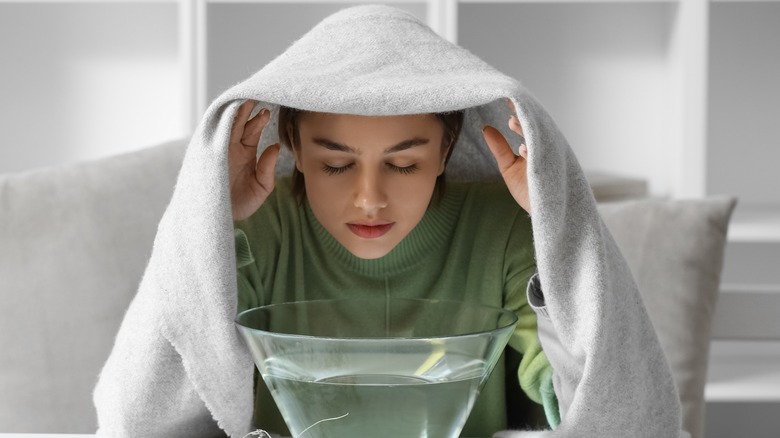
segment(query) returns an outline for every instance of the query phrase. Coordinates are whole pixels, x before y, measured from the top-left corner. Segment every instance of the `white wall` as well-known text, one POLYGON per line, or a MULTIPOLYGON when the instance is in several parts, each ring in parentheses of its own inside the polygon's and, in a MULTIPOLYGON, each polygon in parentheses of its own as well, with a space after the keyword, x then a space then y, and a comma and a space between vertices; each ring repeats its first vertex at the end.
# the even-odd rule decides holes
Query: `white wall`
POLYGON ((643 178, 650 182, 650 191, 657 195, 670 195, 674 167, 657 158, 660 153, 675 156, 678 136, 673 119, 677 109, 671 86, 674 76, 670 39, 676 10, 676 4, 663 2, 617 3, 532 3, 490 5, 490 9, 481 4, 464 4, 459 8, 458 42, 504 72, 521 80, 542 102, 559 125, 585 169, 643 178))
POLYGON ((104 4, 88 3, 50 4, 0 3, 0 130, 3 136, 0 145, 0 173, 17 171, 110 155, 183 136, 182 77, 178 51, 178 12, 176 3, 104 4))
POLYGON ((707 184, 709 193, 732 193, 739 196, 743 203, 780 204, 780 172, 777 167, 780 162, 780 88, 777 84, 780 77, 780 26, 777 19, 780 14, 780 2, 758 2, 745 5, 738 3, 722 2, 711 5, 711 21, 709 101, 708 159, 707 184))

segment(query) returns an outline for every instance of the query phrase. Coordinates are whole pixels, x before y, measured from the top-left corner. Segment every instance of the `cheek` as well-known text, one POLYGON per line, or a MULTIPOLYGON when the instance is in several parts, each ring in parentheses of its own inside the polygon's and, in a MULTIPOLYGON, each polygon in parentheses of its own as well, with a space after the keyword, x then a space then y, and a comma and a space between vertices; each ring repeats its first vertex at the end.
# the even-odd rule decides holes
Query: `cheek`
POLYGON ((386 186, 386 193, 396 208, 405 210, 411 213, 427 209, 429 203, 435 188, 437 173, 433 172, 426 172, 413 175, 401 175, 394 177, 386 186))
POLYGON ((325 214, 332 211, 340 211, 344 209, 344 204, 348 201, 348 197, 351 190, 346 178, 335 178, 324 173, 320 167, 309 165, 304 165, 303 170, 306 195, 311 206, 321 214, 325 214))

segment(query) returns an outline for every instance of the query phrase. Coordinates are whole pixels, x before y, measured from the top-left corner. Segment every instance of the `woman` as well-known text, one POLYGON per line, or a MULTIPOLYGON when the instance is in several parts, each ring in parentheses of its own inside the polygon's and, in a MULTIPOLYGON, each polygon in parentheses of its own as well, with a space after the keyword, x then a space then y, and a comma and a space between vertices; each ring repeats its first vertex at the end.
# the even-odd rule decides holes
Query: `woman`
MULTIPOLYGON (((527 298, 537 316, 539 338, 552 368, 552 384, 562 420, 554 431, 497 433, 499 437, 567 436, 680 436, 680 406, 670 371, 629 269, 598 214, 590 188, 568 143, 541 105, 519 82, 500 73, 469 52, 442 39, 412 15, 383 5, 348 8, 328 17, 254 75, 226 91, 211 104, 191 139, 170 204, 159 226, 154 248, 139 290, 125 316, 113 350, 101 374, 94 395, 101 437, 244 437, 251 429, 254 406, 254 364, 234 325, 239 289, 261 291, 255 296, 273 299, 273 288, 261 282, 276 275, 257 276, 241 267, 252 288, 238 287, 233 206, 238 206, 236 219, 268 210, 281 184, 268 196, 276 146, 260 156, 258 185, 245 186, 257 196, 245 205, 235 188, 242 175, 230 167, 252 170, 252 142, 242 161, 229 160, 231 145, 244 136, 250 99, 277 115, 267 120, 275 124, 280 106, 307 111, 298 124, 302 134, 300 155, 280 154, 277 167, 284 175, 299 165, 308 201, 319 187, 310 185, 315 174, 335 185, 347 180, 335 199, 357 216, 337 210, 331 227, 329 205, 317 206, 324 230, 352 256, 366 262, 380 262, 406 243, 437 205, 436 197, 418 221, 441 165, 408 176, 391 169, 408 167, 411 163, 381 158, 370 142, 330 130, 316 136, 355 149, 368 148, 360 156, 312 141, 318 113, 386 117, 420 115, 421 131, 412 134, 427 137, 430 154, 436 150, 431 115, 463 110, 463 126, 446 167, 447 180, 495 180, 507 186, 493 195, 512 202, 491 203, 509 208, 495 212, 471 210, 468 231, 488 235, 492 227, 518 227, 529 210, 537 275, 545 295, 533 286, 527 298), (412 212, 373 217, 370 208, 395 205, 395 194, 379 189, 379 168, 383 178, 426 177, 412 212), (512 101, 526 141, 527 155, 519 158, 507 146, 522 143, 506 128, 510 113, 505 100, 512 101), (308 144, 340 155, 309 162, 308 144), (366 252, 350 253, 353 239, 370 239, 366 252), (484 125, 502 130, 507 142, 484 125)), ((263 253, 276 245, 272 240, 256 241, 257 229, 246 228, 248 251, 237 260, 269 260, 276 255, 263 253)), ((527 238, 501 244, 507 250, 491 252, 513 257, 530 247, 527 238)), ((522 309, 521 274, 517 274, 513 304, 507 294, 504 306, 522 309)), ((447 184, 439 206, 446 208, 451 195, 468 199, 463 189, 447 184)), ((376 143, 383 151, 411 138, 405 128, 401 137, 385 134, 389 143, 376 143)), ((262 146, 278 143, 274 128, 261 133, 262 146)), ((266 121, 264 113, 245 133, 255 137, 266 121)), ((475 274, 467 279, 506 280, 508 276, 475 274)), ((347 118, 323 123, 333 130, 347 118)), ((449 280, 463 274, 461 269, 440 277, 449 280)), ((242 294, 243 306, 251 305, 251 295, 242 294)), ((351 131, 367 122, 348 123, 351 131)), ((441 163, 442 155, 432 155, 431 162, 441 163)), ((503 292, 483 296, 504 299, 503 292)), ((482 268, 497 267, 480 260, 482 268)), ((469 253, 475 261, 483 254, 469 253)))
MULTIPOLYGON (((510 344, 519 359, 498 366, 481 394, 463 431, 463 436, 488 436, 511 425, 528 427, 528 417, 518 406, 508 410, 505 393, 523 393, 537 403, 543 403, 551 424, 557 425, 557 405, 552 388, 552 368, 541 350, 536 331, 536 316, 525 298, 528 283, 535 270, 530 220, 520 205, 528 206, 524 158, 515 156, 500 131, 486 126, 484 136, 505 171, 505 183, 444 183, 446 163, 456 143, 463 121, 463 112, 385 116, 368 116, 304 111, 281 107, 278 116, 279 136, 295 158, 292 180, 282 180, 275 190, 274 166, 279 149, 277 144, 265 149, 258 160, 254 160, 261 134, 271 115, 265 107, 253 118, 248 117, 255 103, 249 100, 241 106, 233 124, 229 152, 232 209, 237 228, 239 311, 266 304, 328 298, 351 298, 379 294, 408 298, 432 298, 475 302, 511 309, 520 319, 510 344), (505 383, 505 371, 515 374, 520 385, 505 383)), ((254 427, 286 436, 290 435, 262 380, 256 378, 254 427)), ((513 114, 507 126, 522 137, 522 128, 513 114)))

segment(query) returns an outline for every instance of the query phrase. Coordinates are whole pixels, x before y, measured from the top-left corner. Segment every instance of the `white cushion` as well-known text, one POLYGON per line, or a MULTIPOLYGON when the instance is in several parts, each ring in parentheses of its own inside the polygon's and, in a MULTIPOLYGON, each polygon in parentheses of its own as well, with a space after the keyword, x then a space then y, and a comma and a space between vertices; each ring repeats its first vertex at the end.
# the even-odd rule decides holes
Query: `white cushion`
POLYGON ((671 367, 679 391, 683 409, 683 428, 692 434, 692 438, 704 437, 704 395, 712 321, 718 295, 728 225, 735 203, 733 198, 708 198, 697 200, 633 200, 599 205, 602 216, 628 263, 636 280, 650 317, 671 367))
POLYGON ((122 318, 132 297, 135 293, 150 252, 157 224, 170 198, 185 146, 182 140, 131 153, 95 161, 0 177, 0 307, 4 309, 0 327, 0 432, 35 432, 88 433, 96 431, 96 422, 91 393, 99 372, 109 353, 122 318))

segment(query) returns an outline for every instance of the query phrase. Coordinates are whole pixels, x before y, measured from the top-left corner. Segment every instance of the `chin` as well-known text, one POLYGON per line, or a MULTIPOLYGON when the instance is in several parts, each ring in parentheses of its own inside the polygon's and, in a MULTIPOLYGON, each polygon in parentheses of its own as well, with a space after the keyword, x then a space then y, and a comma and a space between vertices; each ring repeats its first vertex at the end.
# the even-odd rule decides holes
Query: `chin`
POLYGON ((390 251, 365 251, 367 250, 359 251, 354 251, 350 250, 351 253, 356 257, 363 259, 378 259, 383 257, 387 255, 390 251))
POLYGON ((385 247, 380 248, 374 247, 370 247, 373 245, 367 245, 363 243, 359 243, 354 245, 349 246, 345 246, 351 254, 352 253, 356 257, 363 259, 378 259, 383 257, 387 255, 395 246, 389 248, 385 247))

